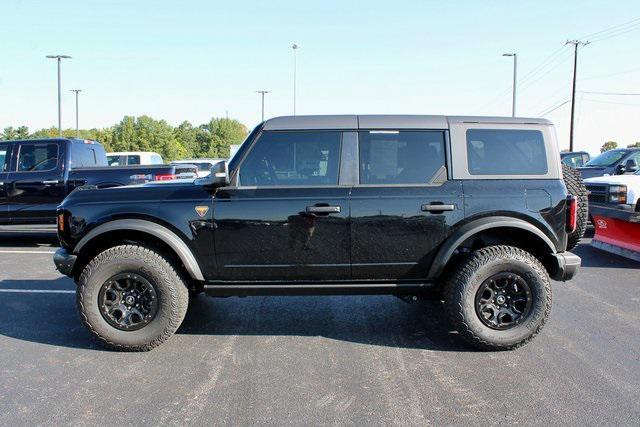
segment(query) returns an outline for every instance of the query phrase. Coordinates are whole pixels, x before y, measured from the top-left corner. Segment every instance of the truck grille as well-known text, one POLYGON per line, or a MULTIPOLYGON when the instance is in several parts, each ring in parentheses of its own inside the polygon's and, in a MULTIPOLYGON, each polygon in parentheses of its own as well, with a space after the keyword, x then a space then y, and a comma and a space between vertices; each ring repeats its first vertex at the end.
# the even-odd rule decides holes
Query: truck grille
POLYGON ((586 187, 589 192, 588 198, 590 203, 607 203, 608 185, 601 185, 587 184, 586 187))

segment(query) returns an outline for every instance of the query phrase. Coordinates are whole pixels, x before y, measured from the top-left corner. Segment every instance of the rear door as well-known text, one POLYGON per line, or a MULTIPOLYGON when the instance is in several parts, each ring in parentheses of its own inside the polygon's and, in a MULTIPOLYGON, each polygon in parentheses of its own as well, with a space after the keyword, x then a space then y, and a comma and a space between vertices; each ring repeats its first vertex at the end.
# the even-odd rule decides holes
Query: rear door
POLYGON ((12 144, 8 142, 2 142, 0 145, 0 223, 6 223, 8 220, 8 201, 6 191, 6 184, 11 156, 11 152, 12 144))
POLYGON ((214 200, 214 228, 216 256, 219 279, 229 281, 284 281, 301 280, 312 281, 345 280, 350 279, 350 264, 348 185, 340 185, 339 176, 342 139, 342 131, 268 131, 261 134, 240 165, 235 184, 217 191, 214 200))
POLYGON ((402 281, 418 281, 426 278, 430 264, 440 244, 448 237, 452 225, 463 218, 464 212, 461 182, 448 179, 446 137, 445 131, 403 130, 367 130, 358 132, 359 160, 359 184, 352 189, 351 200, 351 248, 352 274, 354 279, 402 281))
POLYGON ((9 213, 12 223, 29 223, 44 224, 55 223, 55 214, 56 208, 66 196, 66 190, 63 175, 63 167, 65 155, 64 144, 59 141, 38 141, 34 142, 19 142, 14 150, 16 160, 5 184, 9 203, 9 213))

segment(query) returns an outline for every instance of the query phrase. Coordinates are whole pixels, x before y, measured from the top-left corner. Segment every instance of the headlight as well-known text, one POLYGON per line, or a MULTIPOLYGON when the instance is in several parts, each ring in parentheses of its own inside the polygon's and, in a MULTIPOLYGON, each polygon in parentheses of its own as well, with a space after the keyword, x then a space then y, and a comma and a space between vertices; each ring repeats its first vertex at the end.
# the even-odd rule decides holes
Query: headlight
POLYGON ((613 185, 609 187, 609 202, 619 204, 627 204, 627 185, 613 185))

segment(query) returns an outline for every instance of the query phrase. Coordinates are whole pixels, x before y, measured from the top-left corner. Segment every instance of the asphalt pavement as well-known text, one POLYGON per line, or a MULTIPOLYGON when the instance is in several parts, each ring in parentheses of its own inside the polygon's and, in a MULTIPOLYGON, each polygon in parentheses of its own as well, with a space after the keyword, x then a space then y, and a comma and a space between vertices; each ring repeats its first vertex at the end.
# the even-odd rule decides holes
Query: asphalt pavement
POLYGON ((527 346, 511 352, 479 352, 462 344, 444 321, 440 302, 406 303, 392 296, 200 298, 193 300, 183 326, 169 341, 149 353, 120 353, 105 350, 93 341, 77 317, 73 282, 55 271, 51 260, 56 241, 47 235, 0 235, 0 425, 49 424, 377 424, 491 424, 638 425, 640 415, 640 264, 590 247, 586 238, 576 251, 583 259, 583 267, 573 282, 555 283, 552 316, 541 334, 527 346))

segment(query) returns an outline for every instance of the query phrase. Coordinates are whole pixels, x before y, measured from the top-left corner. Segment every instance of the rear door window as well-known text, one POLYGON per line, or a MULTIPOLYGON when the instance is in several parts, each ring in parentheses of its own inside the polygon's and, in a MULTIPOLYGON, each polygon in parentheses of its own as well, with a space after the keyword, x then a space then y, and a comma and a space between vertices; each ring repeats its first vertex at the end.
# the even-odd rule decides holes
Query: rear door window
POLYGON ((17 172, 38 171, 48 171, 56 168, 58 160, 58 144, 21 144, 19 148, 17 167, 17 172))
POLYGON ((129 165, 140 165, 140 156, 138 155, 129 155, 128 157, 127 155, 127 160, 126 164, 129 165))
POLYGON ((427 184, 445 165, 444 133, 439 131, 365 131, 359 133, 360 184, 427 184))
POLYGON ((500 129, 467 129, 466 134, 468 168, 471 175, 543 175, 548 172, 547 159, 543 135, 541 131, 535 130, 500 129))
POLYGON ((94 148, 90 145, 80 144, 72 144, 71 168, 76 168, 89 167, 96 166, 97 161, 94 148))
POLYGON ((262 133, 241 165, 239 176, 240 185, 247 186, 318 186, 337 185, 341 150, 341 132, 331 131, 276 131, 262 133))
POLYGON ((0 144, 0 172, 5 172, 9 170, 9 162, 10 156, 8 155, 9 153, 9 145, 7 144, 0 144))

